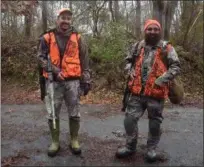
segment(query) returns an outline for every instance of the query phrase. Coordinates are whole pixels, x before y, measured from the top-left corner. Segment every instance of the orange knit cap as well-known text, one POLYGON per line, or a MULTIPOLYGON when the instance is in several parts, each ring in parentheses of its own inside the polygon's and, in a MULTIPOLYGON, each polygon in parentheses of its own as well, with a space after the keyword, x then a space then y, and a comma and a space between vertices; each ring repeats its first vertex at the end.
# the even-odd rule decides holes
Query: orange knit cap
POLYGON ((148 26, 152 24, 154 24, 158 26, 161 31, 161 26, 159 22, 157 20, 153 20, 149 19, 147 20, 146 21, 144 27, 144 32, 148 26))

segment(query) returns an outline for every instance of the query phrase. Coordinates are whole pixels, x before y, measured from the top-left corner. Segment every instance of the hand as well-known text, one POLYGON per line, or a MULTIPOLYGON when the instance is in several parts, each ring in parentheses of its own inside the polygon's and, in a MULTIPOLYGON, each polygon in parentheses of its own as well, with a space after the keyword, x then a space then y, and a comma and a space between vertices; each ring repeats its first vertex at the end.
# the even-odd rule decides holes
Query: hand
POLYGON ((57 79, 61 81, 65 80, 63 75, 60 71, 57 75, 57 79))
POLYGON ((52 69, 53 73, 59 75, 57 74, 61 71, 60 68, 59 68, 56 66, 52 64, 52 69))
POLYGON ((127 63, 124 69, 125 72, 129 71, 131 68, 132 64, 131 63, 127 63))
POLYGON ((163 86, 164 82, 163 84, 163 78, 161 76, 159 77, 155 80, 155 85, 159 86, 163 86))
POLYGON ((135 70, 133 68, 129 70, 128 74, 131 80, 133 80, 135 77, 135 70))
POLYGON ((83 96, 86 96, 90 90, 91 89, 91 85, 88 83, 80 83, 80 88, 83 96))

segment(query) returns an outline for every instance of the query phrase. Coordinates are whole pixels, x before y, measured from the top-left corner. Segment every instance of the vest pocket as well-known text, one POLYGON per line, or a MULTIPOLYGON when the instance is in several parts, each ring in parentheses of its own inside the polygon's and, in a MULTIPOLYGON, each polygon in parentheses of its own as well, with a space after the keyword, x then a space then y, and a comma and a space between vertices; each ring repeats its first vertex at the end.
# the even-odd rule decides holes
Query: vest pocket
POLYGON ((66 70, 64 70, 64 75, 67 77, 80 77, 81 75, 81 69, 80 65, 79 60, 75 59, 72 57, 66 57, 65 60, 65 66, 64 66, 66 70))

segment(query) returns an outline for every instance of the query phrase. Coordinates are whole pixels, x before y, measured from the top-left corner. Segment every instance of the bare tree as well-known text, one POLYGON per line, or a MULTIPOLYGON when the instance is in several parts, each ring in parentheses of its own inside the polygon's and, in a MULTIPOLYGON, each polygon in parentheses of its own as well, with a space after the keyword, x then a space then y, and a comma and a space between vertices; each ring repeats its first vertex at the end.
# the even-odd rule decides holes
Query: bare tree
POLYGON ((175 9, 178 3, 177 1, 166 1, 157 0, 153 1, 153 18, 159 21, 162 27, 163 31, 162 32, 162 36, 165 38, 163 39, 169 40, 170 33, 170 29, 172 21, 173 16, 175 12, 175 9))
POLYGON ((164 23, 163 28, 164 34, 164 38, 165 40, 169 40, 170 34, 170 29, 174 13, 175 13, 175 9, 178 3, 178 1, 165 1, 164 6, 164 15, 165 13, 164 20, 165 20, 164 23))
POLYGON ((32 14, 28 14, 26 15, 25 16, 25 36, 28 38, 32 37, 31 36, 31 32, 32 18, 32 14))
POLYGON ((181 23, 182 23, 181 27, 184 33, 183 32, 183 37, 182 46, 187 46, 187 40, 190 28, 200 11, 199 4, 194 1, 183 1, 183 5, 182 5, 183 7, 181 17, 181 23))
POLYGON ((113 10, 113 5, 112 0, 110 0, 109 3, 109 10, 111 14, 111 20, 114 21, 115 21, 113 10))
POLYGON ((92 17, 93 21, 93 37, 98 37, 99 35, 98 24, 100 11, 102 10, 105 5, 107 1, 103 1, 102 4, 101 3, 98 7, 97 2, 98 1, 90 1, 89 3, 91 10, 92 17))

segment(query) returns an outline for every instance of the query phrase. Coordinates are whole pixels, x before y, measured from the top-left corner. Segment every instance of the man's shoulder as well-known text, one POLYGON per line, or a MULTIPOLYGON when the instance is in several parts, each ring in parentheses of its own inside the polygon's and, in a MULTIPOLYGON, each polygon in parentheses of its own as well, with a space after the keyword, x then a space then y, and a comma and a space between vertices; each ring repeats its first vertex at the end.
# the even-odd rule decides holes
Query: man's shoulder
POLYGON ((137 50, 140 49, 145 46, 145 41, 143 40, 139 40, 141 41, 137 41, 132 45, 132 49, 136 50, 135 49, 137 50))
POLYGON ((52 32, 54 33, 54 31, 55 33, 57 28, 53 26, 52 27, 48 27, 44 32, 42 32, 40 36, 42 36, 46 34, 48 34, 52 32))

